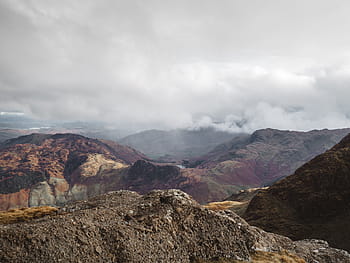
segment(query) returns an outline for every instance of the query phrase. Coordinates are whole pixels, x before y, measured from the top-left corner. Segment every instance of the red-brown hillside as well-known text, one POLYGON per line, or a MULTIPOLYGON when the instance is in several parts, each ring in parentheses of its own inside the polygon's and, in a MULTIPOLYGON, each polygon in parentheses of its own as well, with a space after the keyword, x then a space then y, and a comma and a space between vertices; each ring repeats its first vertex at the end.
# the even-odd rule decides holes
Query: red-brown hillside
POLYGON ((307 132, 288 131, 284 131, 272 129, 263 129, 255 132, 251 135, 243 135, 235 137, 232 141, 218 146, 212 151, 206 155, 195 159, 190 162, 198 168, 208 170, 207 175, 220 185, 234 185, 248 187, 259 187, 270 184, 292 173, 300 166, 333 146, 349 133, 350 129, 326 130, 315 130, 307 132))
POLYGON ((97 176, 106 175, 107 171, 119 175, 120 172, 134 161, 138 159, 142 159, 143 155, 134 150, 124 146, 119 147, 111 142, 109 145, 98 140, 87 138, 83 136, 72 134, 58 134, 54 135, 42 134, 33 134, 9 140, 2 144, 0 152, 0 210, 16 207, 49 204, 60 204, 72 199, 80 199, 96 193, 103 193, 106 187, 92 183, 87 183, 97 176))
POLYGON ((183 169, 170 165, 157 165, 150 162, 144 155, 133 149, 110 141, 91 139, 80 135, 70 134, 58 134, 54 135, 44 134, 34 134, 9 140, 2 144, 0 151, 0 210, 5 210, 10 208, 43 205, 60 205, 72 200, 79 200, 114 190, 129 189, 144 193, 154 189, 164 189, 177 188, 186 190, 201 201, 201 192, 193 189, 201 190, 201 180, 192 169, 183 169))

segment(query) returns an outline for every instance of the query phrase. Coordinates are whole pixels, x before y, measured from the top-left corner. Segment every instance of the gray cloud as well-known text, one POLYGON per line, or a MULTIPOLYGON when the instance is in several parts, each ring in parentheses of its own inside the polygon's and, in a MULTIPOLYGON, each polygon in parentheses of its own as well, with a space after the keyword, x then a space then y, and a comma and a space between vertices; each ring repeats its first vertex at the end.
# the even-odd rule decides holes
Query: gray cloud
POLYGON ((19 110, 41 118, 69 120, 102 120, 121 127, 146 128, 164 128, 213 126, 222 129, 250 131, 266 127, 305 130, 317 128, 350 127, 350 107, 346 100, 350 94, 350 19, 348 15, 350 4, 347 0, 321 1, 239 0, 141 1, 84 0, 78 1, 0 0, 0 111, 19 110))

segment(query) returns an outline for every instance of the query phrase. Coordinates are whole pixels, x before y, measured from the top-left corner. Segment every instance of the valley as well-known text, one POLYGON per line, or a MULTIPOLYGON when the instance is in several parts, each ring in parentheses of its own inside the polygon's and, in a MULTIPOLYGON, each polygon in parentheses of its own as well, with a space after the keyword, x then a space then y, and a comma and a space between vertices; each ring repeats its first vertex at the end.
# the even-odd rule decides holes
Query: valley
MULTIPOLYGON (((180 189, 188 193, 201 203, 220 201, 243 189, 266 186, 294 172, 298 167, 331 147, 350 131, 349 129, 331 130, 324 130, 305 132, 282 131, 270 129, 256 131, 252 134, 231 135, 231 140, 216 146, 209 152, 189 159, 174 159, 170 163, 163 160, 155 160, 135 149, 113 141, 93 139, 79 135, 67 133, 57 134, 33 134, 11 139, 0 143, 0 172, 1 176, 0 185, 0 210, 25 206, 54 204, 59 205, 71 200, 77 200, 114 190, 125 189, 136 191, 143 194, 153 189, 168 189, 175 188, 180 189)), ((203 141, 203 137, 215 137, 218 133, 210 129, 190 132, 192 138, 199 137, 198 141, 203 141)), ((157 141, 150 139, 142 144, 157 145, 157 141)), ((203 147, 209 148, 214 142, 210 141, 206 144, 202 142, 203 147)), ((152 134, 151 138, 158 138, 152 134)))

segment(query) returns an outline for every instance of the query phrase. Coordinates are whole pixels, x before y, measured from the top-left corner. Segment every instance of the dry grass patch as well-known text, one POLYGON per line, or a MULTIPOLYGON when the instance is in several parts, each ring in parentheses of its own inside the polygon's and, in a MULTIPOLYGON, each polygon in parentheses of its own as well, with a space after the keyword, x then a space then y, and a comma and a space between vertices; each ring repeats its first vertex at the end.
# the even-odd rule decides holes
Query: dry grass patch
MULTIPOLYGON (((251 263, 305 263, 307 262, 303 259, 295 255, 291 254, 286 251, 282 251, 277 253, 271 252, 266 252, 258 251, 251 255, 251 263)), ((241 261, 232 259, 228 259, 220 258, 219 259, 205 260, 201 259, 197 259, 191 262, 194 263, 239 263, 248 262, 246 261, 241 261)))
POLYGON ((22 222, 43 217, 48 215, 52 215, 56 214, 58 210, 56 207, 47 206, 43 206, 41 207, 33 207, 27 208, 13 209, 6 211, 4 211, 0 212, 0 224, 8 224, 22 222))
POLYGON ((236 206, 241 206, 245 203, 244 202, 234 201, 224 201, 220 202, 215 202, 207 203, 209 204, 202 206, 204 207, 214 211, 219 211, 229 209, 236 206))
POLYGON ((283 251, 278 253, 268 252, 264 252, 258 251, 260 252, 255 252, 252 256, 252 262, 255 263, 305 263, 307 262, 303 259, 293 254, 286 252, 288 251, 283 251))

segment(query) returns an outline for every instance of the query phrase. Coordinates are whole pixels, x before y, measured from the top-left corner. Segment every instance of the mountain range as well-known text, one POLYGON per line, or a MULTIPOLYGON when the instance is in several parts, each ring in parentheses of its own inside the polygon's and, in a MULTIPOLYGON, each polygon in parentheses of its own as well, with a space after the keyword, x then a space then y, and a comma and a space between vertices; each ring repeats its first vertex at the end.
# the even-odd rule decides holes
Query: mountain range
POLYGON ((148 158, 141 153, 131 148, 110 141, 93 139, 74 134, 33 134, 6 141, 0 145, 0 210, 4 210, 17 207, 48 205, 62 205, 69 201, 80 200, 110 191, 122 189, 129 189, 144 193, 153 189, 185 188, 189 185, 194 188, 198 180, 193 174, 182 173, 179 167, 168 165, 159 165, 149 162, 148 158))
POLYGON ((216 146, 229 140, 236 136, 240 135, 239 133, 235 134, 230 132, 220 131, 213 128, 201 128, 196 130, 180 129, 166 131, 162 130, 148 130, 127 136, 117 141, 121 144, 133 147, 151 158, 166 161, 183 161, 181 160, 203 155, 211 150, 216 146))
POLYGON ((156 162, 137 150, 111 141, 92 139, 80 135, 68 134, 34 134, 20 137, 0 143, 0 210, 24 206, 30 206, 50 204, 60 205, 72 200, 78 200, 115 190, 124 189, 134 190, 140 193, 146 193, 153 189, 166 189, 175 188, 180 189, 190 194, 201 203, 212 201, 219 201, 242 189, 267 185, 289 174, 293 173, 296 168, 337 143, 349 129, 302 132, 284 131, 266 129, 257 131, 250 135, 237 135, 228 142, 221 144, 205 155, 188 160, 187 164, 188 168, 182 168, 169 164, 156 162))
POLYGON ((220 145, 206 155, 195 159, 200 164, 195 167, 209 170, 209 174, 221 179, 219 181, 239 185, 259 186, 271 184, 273 182, 294 172, 297 168, 317 155, 322 153, 336 144, 346 135, 350 132, 350 129, 326 130, 315 130, 307 132, 288 131, 284 131, 273 129, 256 130, 252 135, 243 135, 235 137, 230 141, 220 145))
POLYGON ((135 160, 144 158, 143 155, 124 146, 117 146, 111 143, 110 146, 100 141, 73 134, 57 134, 53 135, 45 134, 33 134, 9 140, 0 145, 0 209, 7 209, 12 207, 31 206, 50 204, 55 204, 59 205, 71 200, 86 198, 92 194, 96 194, 105 192, 104 187, 108 187, 108 181, 111 180, 107 173, 113 171, 118 175, 135 160), (104 173, 104 178, 96 176, 104 173), (97 177, 102 180, 96 180, 97 177))
POLYGON ((350 262, 350 255, 341 249, 350 251, 348 232, 350 228, 350 134, 341 139, 350 129, 299 132, 266 129, 257 131, 250 135, 237 135, 226 143, 220 144, 204 155, 183 161, 187 168, 155 161, 135 149, 112 141, 93 139, 75 134, 33 134, 7 140, 0 144, 0 210, 9 210, 0 214, 0 262, 64 261, 78 262, 89 256, 87 262, 181 262, 202 263, 217 262, 228 263, 246 261, 258 263, 265 262, 330 262, 350 262), (200 206, 189 194, 202 203, 212 200, 217 201, 226 198, 227 201, 200 206), (238 191, 241 188, 265 184, 272 186, 238 191), (232 210, 238 212, 245 220, 226 208, 233 204, 232 210), (174 188, 182 190, 153 190, 174 188), (233 195, 228 189, 236 189, 233 195))

